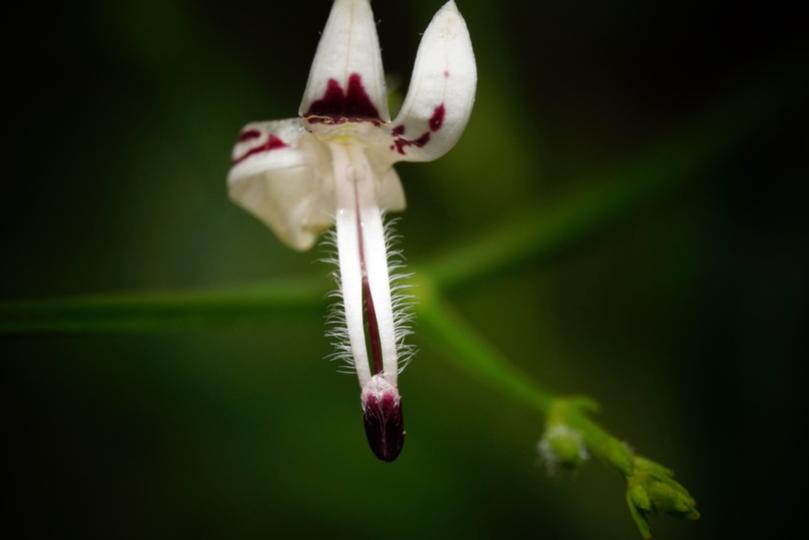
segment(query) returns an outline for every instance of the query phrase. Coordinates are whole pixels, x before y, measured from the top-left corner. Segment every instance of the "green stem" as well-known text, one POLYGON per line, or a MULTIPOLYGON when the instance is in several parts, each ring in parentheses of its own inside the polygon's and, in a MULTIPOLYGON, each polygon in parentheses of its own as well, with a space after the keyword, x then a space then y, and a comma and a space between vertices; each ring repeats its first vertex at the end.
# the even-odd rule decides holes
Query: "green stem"
POLYGON ((457 368, 483 383, 532 408, 542 415, 547 417, 554 410, 557 418, 580 432, 590 452, 626 476, 632 473, 632 453, 623 443, 587 417, 583 409, 592 407, 586 399, 570 399, 552 394, 530 379, 521 369, 506 358, 490 344, 470 325, 462 318, 429 281, 421 278, 416 285, 420 297, 419 314, 420 328, 438 344, 444 352, 443 356, 457 368))
POLYGON ((290 280, 276 280, 270 283, 202 291, 134 293, 84 296, 69 298, 0 303, 0 333, 64 333, 166 331, 213 326, 220 327, 255 325, 287 318, 297 314, 311 316, 321 311, 328 288, 327 280, 313 277, 290 280))
POLYGON ((504 274, 528 262, 544 262, 595 234, 600 233, 620 219, 626 219, 642 206, 649 206, 667 194, 685 178, 672 168, 665 168, 666 174, 653 175, 641 174, 642 166, 635 171, 621 172, 608 177, 594 178, 586 188, 558 202, 516 213, 518 217, 471 242, 450 250, 421 269, 420 273, 428 275, 441 290, 456 290, 498 274, 504 274), (611 176, 621 179, 612 182, 611 176))
POLYGON ((415 289, 419 298, 418 313, 420 328, 431 335, 441 344, 447 358, 459 369, 468 373, 483 382, 493 385, 513 397, 522 401, 540 412, 545 413, 549 410, 554 398, 535 383, 530 382, 527 376, 515 365, 507 361, 501 354, 480 338, 473 328, 469 326, 443 298, 430 281, 422 278, 416 284, 415 289))

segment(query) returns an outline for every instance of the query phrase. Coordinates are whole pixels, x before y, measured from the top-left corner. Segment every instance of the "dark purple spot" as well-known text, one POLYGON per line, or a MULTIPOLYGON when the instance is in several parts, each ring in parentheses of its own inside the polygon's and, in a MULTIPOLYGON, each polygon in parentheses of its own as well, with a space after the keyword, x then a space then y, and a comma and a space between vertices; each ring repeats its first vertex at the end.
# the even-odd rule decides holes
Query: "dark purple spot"
POLYGON ((304 117, 311 122, 334 123, 365 121, 371 121, 375 123, 382 123, 376 106, 372 102, 363 85, 361 76, 355 72, 349 76, 347 89, 345 93, 338 81, 334 79, 329 79, 326 91, 321 99, 312 102, 304 117))
POLYGON ((450 74, 448 70, 444 70, 444 72, 443 73, 445 78, 449 78, 450 74))
POLYGON ((396 150, 402 155, 406 155, 405 148, 411 146, 422 147, 426 145, 430 140, 431 136, 429 131, 422 134, 419 138, 413 140, 407 139, 400 137, 394 138, 394 146, 396 150))
POLYGON ((392 394, 384 393, 380 399, 373 395, 369 395, 365 406, 363 418, 367 439, 372 450, 378 459, 388 462, 394 461, 399 455, 403 447, 405 435, 403 423, 401 400, 396 400, 392 394))
POLYGON ((254 129, 249 129, 251 130, 246 130, 241 133, 238 139, 238 142, 242 142, 257 138, 261 136, 261 131, 254 129))
POLYGON ((429 126, 432 131, 438 131, 443 125, 445 117, 445 112, 446 112, 444 104, 442 104, 435 108, 432 116, 429 120, 429 126))
POLYGON ((289 145, 273 134, 270 134, 267 142, 258 146, 252 148, 239 157, 233 160, 233 164, 235 165, 243 161, 249 157, 256 154, 271 151, 277 149, 288 147, 289 145))
POLYGON ((443 103, 434 109, 432 116, 428 119, 429 131, 424 132, 416 139, 408 139, 403 137, 405 130, 405 125, 396 126, 391 132, 392 136, 394 137, 393 144, 390 148, 402 155, 406 154, 405 149, 410 146, 422 147, 429 143, 431 136, 430 131, 438 131, 442 128, 445 120, 446 110, 443 103))
POLYGON ((412 142, 412 144, 418 147, 422 147, 427 144, 430 140, 430 135, 428 132, 424 132, 419 138, 412 142))

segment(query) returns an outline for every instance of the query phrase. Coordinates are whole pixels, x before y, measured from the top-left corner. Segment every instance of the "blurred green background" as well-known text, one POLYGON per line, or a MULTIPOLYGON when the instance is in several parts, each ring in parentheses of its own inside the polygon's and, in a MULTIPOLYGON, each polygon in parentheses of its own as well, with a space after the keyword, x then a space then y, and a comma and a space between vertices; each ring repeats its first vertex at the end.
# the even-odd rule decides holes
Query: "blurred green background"
MULTIPOLYGON (((748 7, 723 2, 458 2, 470 27, 479 67, 478 101, 466 134, 450 154, 436 163, 399 166, 410 206, 398 225, 405 253, 416 265, 488 232, 527 209, 564 198, 647 155, 652 147, 725 106, 732 96, 755 87, 753 108, 736 108, 726 123, 758 126, 688 179, 687 187, 551 258, 469 286, 451 295, 461 313, 502 352, 548 388, 564 393, 587 393, 602 402, 602 423, 641 452, 675 469, 698 502, 703 518, 695 524, 660 518, 653 526, 657 538, 751 537, 758 527, 777 532, 792 503, 780 490, 792 483, 804 379, 806 270, 806 123, 797 98, 805 95, 806 29, 792 4, 773 2, 748 7)), ((409 436, 402 457, 392 465, 375 461, 363 436, 355 378, 336 373, 323 357, 330 352, 321 313, 267 324, 191 331, 100 335, 3 335, 0 342, 6 399, 5 498, 21 537, 148 538, 433 538, 636 538, 618 474, 592 462, 573 476, 548 477, 535 456, 543 418, 454 369, 437 346, 416 333, 420 352, 401 380, 409 436)), ((330 2, 226 2, 165 0, 136 2, 89 2, 31 5, 7 21, 7 163, 0 219, 4 252, 0 275, 0 300, 10 300, 101 292, 194 289, 330 272, 318 251, 299 255, 283 247, 266 227, 226 200, 225 183, 231 145, 247 121, 294 117, 330 2)), ((405 91, 420 35, 441 0, 377 1, 374 6, 392 91, 405 91)))

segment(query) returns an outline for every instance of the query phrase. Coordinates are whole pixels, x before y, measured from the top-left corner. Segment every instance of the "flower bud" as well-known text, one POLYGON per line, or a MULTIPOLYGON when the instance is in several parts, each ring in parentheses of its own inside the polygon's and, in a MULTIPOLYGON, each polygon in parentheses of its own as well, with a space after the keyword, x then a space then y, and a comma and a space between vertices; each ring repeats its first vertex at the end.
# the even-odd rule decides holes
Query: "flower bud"
POLYGON ((627 500, 632 516, 645 539, 650 536, 648 524, 648 517, 658 512, 664 512, 685 519, 694 520, 699 518, 695 500, 682 485, 675 481, 673 477, 673 472, 649 460, 639 457, 634 457, 634 470, 628 478, 627 493, 627 500))
POLYGON ((538 450, 549 471, 553 472, 559 466, 569 470, 577 469, 589 456, 580 433, 564 424, 549 425, 538 445, 538 450))
POLYGON ((652 504, 646 489, 639 483, 629 484, 628 491, 629 501, 637 508, 645 512, 650 512, 652 509, 652 504))
POLYGON ((662 481, 652 482, 648 489, 651 500, 655 507, 662 511, 689 519, 696 519, 700 516, 696 508, 696 502, 684 488, 678 483, 671 479, 666 479, 662 481))

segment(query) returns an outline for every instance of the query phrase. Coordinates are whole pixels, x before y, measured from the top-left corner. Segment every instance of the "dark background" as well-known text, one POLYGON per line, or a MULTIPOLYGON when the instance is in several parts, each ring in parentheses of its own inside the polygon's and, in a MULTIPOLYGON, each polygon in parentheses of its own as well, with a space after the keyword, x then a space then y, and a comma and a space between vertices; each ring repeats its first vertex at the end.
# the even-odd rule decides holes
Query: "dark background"
MULTIPOLYGON (((757 128, 698 174, 690 189, 631 218, 549 263, 476 285, 453 296, 462 314, 511 359, 551 389, 593 395, 603 406, 602 422, 639 451, 673 468, 698 500, 703 519, 693 524, 660 518, 653 526, 657 538, 752 538, 760 527, 771 535, 802 517, 788 489, 801 485, 805 355, 807 123, 801 106, 806 94, 806 22, 791 3, 651 2, 471 2, 458 2, 470 28, 479 67, 478 101, 466 134, 454 151, 437 163, 399 166, 410 205, 399 226, 407 256, 418 263, 495 227, 526 206, 556 200, 598 180, 601 172, 641 157, 653 145, 752 86, 759 97, 727 121, 756 121, 757 128)), ((320 316, 256 328, 96 336, 2 336, 1 345, 5 407, 4 503, 17 537, 190 538, 326 537, 379 538, 464 537, 635 538, 619 477, 596 462, 570 477, 549 478, 534 455, 543 422, 536 415, 452 369, 428 342, 401 380, 408 403, 408 441, 401 459, 391 466, 372 459, 360 428, 355 379, 337 374, 322 358, 330 351, 320 316)), ((225 179, 233 137, 246 121, 294 117, 330 2, 224 2, 161 1, 36 3, 6 16, 5 174, 1 218, 0 299, 7 300, 123 290, 194 289, 331 270, 319 262, 324 250, 299 255, 283 247, 264 226, 226 200, 225 179)), ((441 1, 373 2, 394 98, 405 90, 420 34, 441 1)))

